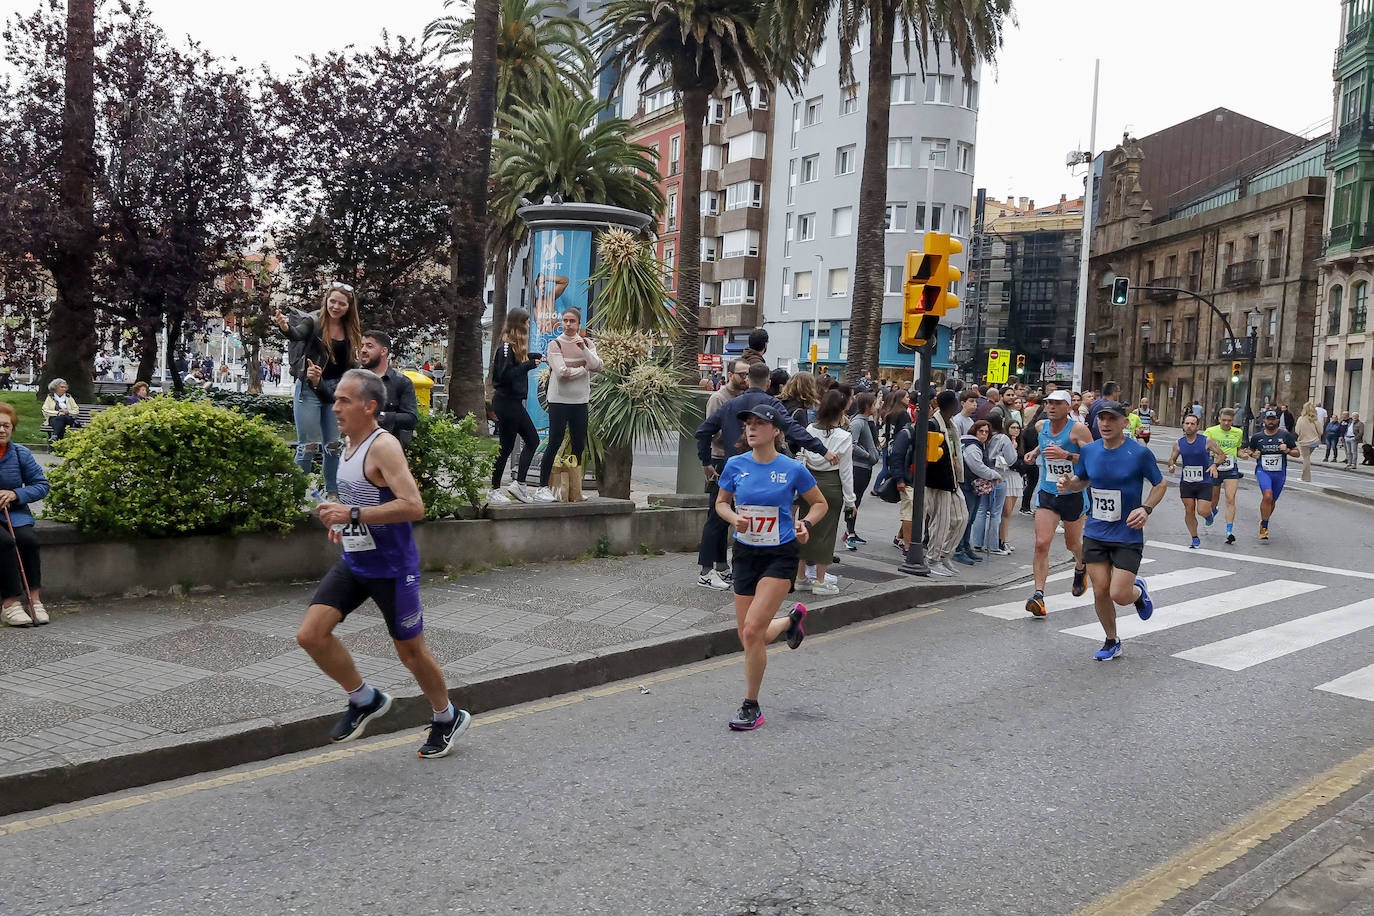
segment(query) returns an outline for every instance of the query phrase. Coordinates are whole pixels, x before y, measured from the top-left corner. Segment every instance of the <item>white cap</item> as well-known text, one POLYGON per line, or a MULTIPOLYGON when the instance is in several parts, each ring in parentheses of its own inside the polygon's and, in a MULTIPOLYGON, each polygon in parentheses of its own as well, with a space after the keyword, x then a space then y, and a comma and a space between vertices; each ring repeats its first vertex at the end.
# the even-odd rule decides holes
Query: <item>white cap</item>
POLYGON ((1057 400, 1072 404, 1071 394, 1067 391, 1062 389, 1057 389, 1046 396, 1046 401, 1052 401, 1057 400))

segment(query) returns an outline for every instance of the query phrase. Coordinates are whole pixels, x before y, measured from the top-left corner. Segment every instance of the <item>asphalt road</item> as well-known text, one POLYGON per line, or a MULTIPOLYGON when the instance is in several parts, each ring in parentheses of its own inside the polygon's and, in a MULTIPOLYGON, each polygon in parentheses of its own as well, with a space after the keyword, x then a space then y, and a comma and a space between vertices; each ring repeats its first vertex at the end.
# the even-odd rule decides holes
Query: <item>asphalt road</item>
MULTIPOLYGON (((1256 543, 1254 482, 1247 480, 1238 545, 1224 547, 1222 525, 1206 530, 1204 552, 1188 551, 1174 490, 1150 522, 1147 575, 1156 582, 1158 610, 1149 633, 1124 620, 1125 657, 1105 665, 1090 658, 1102 639, 1089 606, 1070 607, 1064 581, 1051 584, 1049 617, 999 616, 998 606, 1024 599, 1024 587, 1009 587, 812 638, 798 652, 776 651, 761 696, 768 724, 757 733, 733 734, 724 727, 743 693, 739 656, 482 717, 448 760, 417 760, 418 731, 219 773, 0 822, 0 910, 7 914, 260 913, 1049 914, 1071 912, 1106 895, 1264 804, 1374 745, 1374 674, 1351 676, 1374 661, 1374 608, 1369 605, 1368 510, 1301 493, 1283 497, 1269 544, 1256 543)), ((1192 897, 1162 901, 1165 912, 1181 912, 1192 897)), ((1101 913, 1146 912, 1110 904, 1101 913)))

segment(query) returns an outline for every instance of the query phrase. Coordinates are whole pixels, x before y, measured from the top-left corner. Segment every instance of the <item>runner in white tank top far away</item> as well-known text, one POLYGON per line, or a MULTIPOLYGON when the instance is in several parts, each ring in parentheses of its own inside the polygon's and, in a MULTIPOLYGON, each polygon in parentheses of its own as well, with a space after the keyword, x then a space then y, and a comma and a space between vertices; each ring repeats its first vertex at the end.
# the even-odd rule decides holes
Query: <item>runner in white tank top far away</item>
POLYGON ((317 514, 329 530, 330 540, 343 546, 343 556, 319 584, 296 638, 318 666, 349 694, 348 708, 330 733, 336 743, 361 737, 368 723, 389 711, 393 698, 366 683, 345 646, 332 631, 347 615, 371 598, 379 607, 400 659, 412 673, 433 708, 428 736, 418 753, 422 758, 447 756, 456 738, 468 728, 472 716, 452 705, 441 668, 425 646, 420 598, 420 563, 411 525, 424 517, 424 505, 398 439, 378 427, 376 416, 387 398, 382 380, 371 371, 356 369, 346 372, 337 386, 333 408, 341 433, 349 441, 338 474, 339 502, 320 503, 317 514))
POLYGON ((1057 527, 1062 523, 1065 543, 1076 560, 1071 592, 1076 598, 1086 592, 1086 571, 1082 561, 1082 540, 1085 518, 1085 499, 1080 493, 1062 494, 1056 489, 1059 478, 1074 474, 1082 447, 1093 441, 1087 423, 1072 421, 1069 416, 1072 402, 1069 392, 1056 390, 1045 397, 1044 408, 1047 418, 1035 421, 1039 444, 1024 456, 1025 463, 1038 461, 1039 473, 1035 514, 1035 547, 1033 561, 1034 591, 1026 603, 1026 611, 1039 618, 1047 614, 1044 596, 1049 566, 1049 550, 1057 527))

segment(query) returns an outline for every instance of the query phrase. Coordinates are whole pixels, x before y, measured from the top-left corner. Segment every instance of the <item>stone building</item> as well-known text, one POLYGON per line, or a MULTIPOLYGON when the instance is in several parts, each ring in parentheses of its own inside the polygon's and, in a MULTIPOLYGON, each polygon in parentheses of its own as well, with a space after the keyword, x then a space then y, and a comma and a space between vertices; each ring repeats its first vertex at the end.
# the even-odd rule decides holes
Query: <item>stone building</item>
POLYGON ((1141 143, 1129 137, 1106 155, 1090 266, 1086 387, 1099 388, 1107 379, 1121 382, 1126 401, 1149 394, 1164 424, 1176 424, 1195 399, 1204 405, 1209 422, 1220 407, 1243 404, 1249 384, 1254 406, 1273 399, 1297 409, 1308 397, 1319 290, 1318 265, 1325 199, 1324 138, 1296 145, 1284 140, 1281 159, 1240 148, 1237 154, 1266 165, 1243 174, 1223 173, 1220 183, 1193 182, 1206 190, 1190 197, 1173 192, 1169 210, 1156 212, 1140 181, 1145 157, 1141 143), (1255 335, 1255 361, 1243 357, 1240 383, 1232 383, 1232 354, 1224 352, 1225 323, 1203 302, 1178 288, 1205 296, 1228 318, 1235 337, 1255 335), (1112 276, 1127 276, 1132 284, 1128 305, 1112 306, 1110 298, 1112 276))

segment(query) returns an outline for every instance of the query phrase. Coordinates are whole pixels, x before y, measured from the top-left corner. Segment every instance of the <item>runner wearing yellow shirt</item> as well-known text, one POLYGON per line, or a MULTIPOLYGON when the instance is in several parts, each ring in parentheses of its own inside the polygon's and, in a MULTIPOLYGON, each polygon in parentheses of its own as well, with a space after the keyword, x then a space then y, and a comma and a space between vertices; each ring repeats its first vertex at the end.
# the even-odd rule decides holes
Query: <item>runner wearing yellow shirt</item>
POLYGON ((1219 424, 1205 430, 1204 435, 1221 449, 1226 458, 1217 464, 1218 473, 1214 482, 1212 498, 1212 518, 1220 510, 1219 497, 1224 486, 1226 496, 1226 544, 1235 544, 1233 529, 1236 516, 1236 497, 1239 481, 1242 475, 1237 462, 1239 450, 1244 441, 1244 431, 1233 425, 1235 412, 1232 408, 1223 408, 1219 414, 1219 424))

